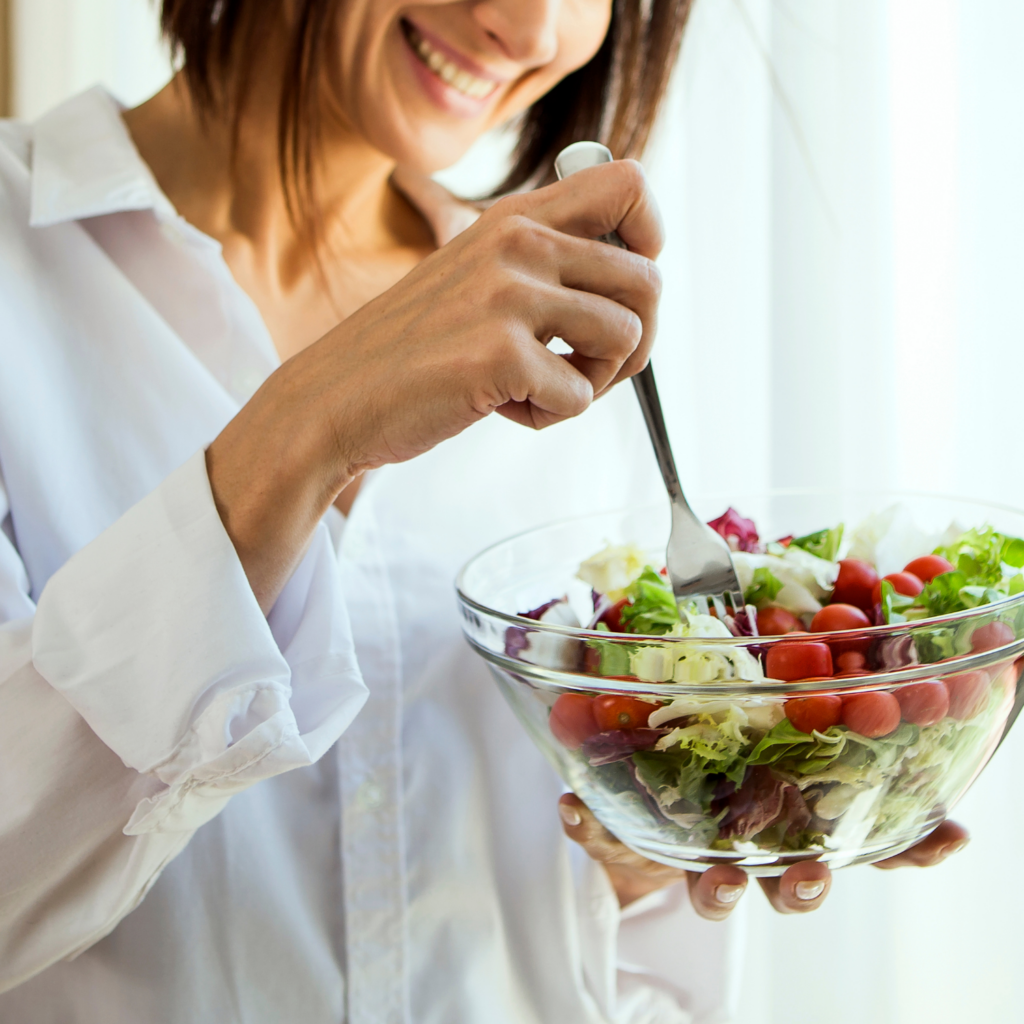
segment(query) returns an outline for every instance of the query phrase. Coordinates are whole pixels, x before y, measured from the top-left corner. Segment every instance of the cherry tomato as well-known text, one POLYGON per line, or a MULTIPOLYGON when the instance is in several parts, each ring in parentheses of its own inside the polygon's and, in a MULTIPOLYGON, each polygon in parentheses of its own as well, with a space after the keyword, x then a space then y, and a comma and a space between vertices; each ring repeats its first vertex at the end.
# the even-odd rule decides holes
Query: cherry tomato
POLYGON ((759 635, 764 636, 775 636, 803 630, 803 624, 795 615, 783 608, 770 606, 758 610, 756 619, 759 635))
POLYGON ((949 694, 950 701, 948 713, 950 717, 959 720, 965 720, 975 717, 983 708, 988 698, 989 679, 986 673, 977 671, 963 673, 947 677, 944 681, 949 694))
POLYGON ((909 723, 921 726, 933 725, 946 716, 950 705, 950 697, 945 685, 941 680, 934 680, 901 687, 895 694, 901 710, 903 719, 909 723))
POLYGON ((599 649, 588 646, 584 648, 583 657, 583 667, 585 672, 589 674, 600 675, 601 655, 599 649))
POLYGON ((766 662, 766 673, 770 678, 790 681, 812 677, 829 677, 833 673, 831 653, 826 643, 799 641, 773 644, 768 650, 766 662))
POLYGON ((834 659, 835 665, 839 672, 846 674, 848 673, 863 672, 867 671, 867 657, 862 651, 856 650, 846 650, 836 655, 834 659))
POLYGON ((947 560, 940 555, 928 554, 914 559, 906 565, 903 571, 911 573, 917 577, 924 583, 929 583, 938 575, 952 571, 956 568, 947 560))
POLYGON ((552 735, 566 748, 574 750, 579 748, 587 739, 601 731, 594 714, 592 699, 582 694, 572 693, 560 694, 551 710, 548 723, 552 735))
POLYGON ((843 724, 853 731, 869 738, 879 738, 892 732, 899 726, 901 715, 900 706, 896 698, 890 693, 883 690, 853 694, 843 698, 841 718, 843 724))
POLYGON ((598 621, 604 623, 608 628, 610 632, 617 633, 623 632, 621 618, 622 609, 629 603, 628 598, 624 598, 614 604, 603 613, 598 621))
POLYGON ((879 578, 877 572, 869 563, 856 559, 844 559, 839 561, 839 573, 831 599, 832 603, 851 604, 865 611, 873 611, 872 591, 879 578))
POLYGON ((646 727, 650 714, 658 706, 630 696, 606 694, 594 698, 592 705, 593 714, 601 732, 625 729, 636 729, 646 727))
POLYGON ((842 709, 842 698, 836 695, 814 695, 810 696, 787 699, 784 706, 786 716, 795 728, 805 733, 810 733, 815 730, 822 732, 839 723, 842 709))
POLYGON ((857 629, 870 627, 872 624, 867 615, 860 608, 850 604, 840 603, 833 603, 823 607, 815 614, 810 627, 812 632, 826 632, 857 629))
POLYGON ((996 620, 978 628, 973 632, 971 640, 972 650, 978 652, 993 650, 1013 642, 1015 638, 1012 628, 1004 622, 996 620))
POLYGON ((881 604, 881 584, 883 580, 890 582, 897 593, 905 596, 916 597, 923 589, 924 585, 920 578, 908 571, 889 574, 877 582, 872 591, 872 604, 881 604))

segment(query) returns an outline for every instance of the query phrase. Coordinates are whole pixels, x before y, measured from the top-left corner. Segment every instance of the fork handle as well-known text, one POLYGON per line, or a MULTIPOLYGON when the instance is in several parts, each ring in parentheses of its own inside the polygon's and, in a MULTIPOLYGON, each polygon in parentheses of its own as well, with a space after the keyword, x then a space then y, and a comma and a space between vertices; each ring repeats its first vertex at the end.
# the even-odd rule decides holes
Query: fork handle
POLYGON ((666 488, 673 503, 679 503, 688 508, 680 483, 669 440, 652 365, 648 363, 646 367, 633 377, 632 381, 646 424, 651 441, 666 488))
MULTIPOLYGON (((632 378, 633 383, 642 411, 665 485, 672 502, 690 510, 681 488, 669 440, 652 366, 649 362, 646 367, 632 378)), ((612 161, 612 153, 605 147, 597 142, 577 142, 561 151, 555 162, 555 171, 560 180, 579 170, 612 161)), ((628 248, 616 231, 601 236, 598 240, 624 249, 628 248)))

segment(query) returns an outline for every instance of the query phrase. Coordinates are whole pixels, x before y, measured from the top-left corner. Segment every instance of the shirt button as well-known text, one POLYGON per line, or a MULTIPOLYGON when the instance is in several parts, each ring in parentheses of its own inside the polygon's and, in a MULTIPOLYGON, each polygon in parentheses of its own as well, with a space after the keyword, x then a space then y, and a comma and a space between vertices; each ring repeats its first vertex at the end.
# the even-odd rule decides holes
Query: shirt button
POLYGON ((383 793, 380 786, 375 782, 371 780, 363 783, 358 792, 357 798, 357 802, 361 809, 368 810, 373 810, 380 806, 383 800, 383 793))

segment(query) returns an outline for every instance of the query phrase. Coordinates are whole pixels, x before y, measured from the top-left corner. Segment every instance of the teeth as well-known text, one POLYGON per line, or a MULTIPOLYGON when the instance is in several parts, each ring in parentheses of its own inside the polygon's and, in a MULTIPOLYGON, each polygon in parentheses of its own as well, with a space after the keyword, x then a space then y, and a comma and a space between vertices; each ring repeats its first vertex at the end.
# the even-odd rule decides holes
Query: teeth
POLYGON ((498 87, 496 82, 477 77, 448 60, 445 56, 429 44, 410 24, 406 30, 407 37, 424 64, 447 84, 467 96, 481 99, 491 94, 498 87))

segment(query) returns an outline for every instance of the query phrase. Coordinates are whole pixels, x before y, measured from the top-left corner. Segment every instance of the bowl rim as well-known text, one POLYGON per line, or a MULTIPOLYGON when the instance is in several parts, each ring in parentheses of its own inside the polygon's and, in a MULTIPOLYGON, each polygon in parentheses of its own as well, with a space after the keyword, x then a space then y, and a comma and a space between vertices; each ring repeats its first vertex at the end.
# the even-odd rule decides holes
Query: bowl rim
MULTIPOLYGON (((590 629, 543 622, 519 614, 503 612, 483 604, 467 593, 464 584, 466 575, 477 562, 501 547, 535 533, 589 519, 640 512, 662 507, 659 503, 643 503, 559 518, 533 526, 501 539, 478 552, 461 567, 455 579, 455 590, 459 602, 476 612, 531 631, 578 639, 625 643, 694 644, 734 647, 745 647, 784 643, 787 635, 762 637, 677 637, 655 634, 618 634, 590 629)), ((936 625, 954 625, 972 618, 1018 608, 1024 605, 1024 591, 998 602, 939 616, 849 630, 837 630, 808 634, 790 642, 825 642, 830 639, 850 640, 859 637, 875 639, 904 632, 909 628, 936 625)), ((939 493, 919 491, 799 487, 795 488, 774 488, 749 494, 761 497, 840 496, 886 495, 892 498, 919 498, 960 502, 1004 511, 1024 518, 1024 510, 1010 505, 939 493)), ((715 492, 699 495, 706 499, 716 498, 715 492)))

